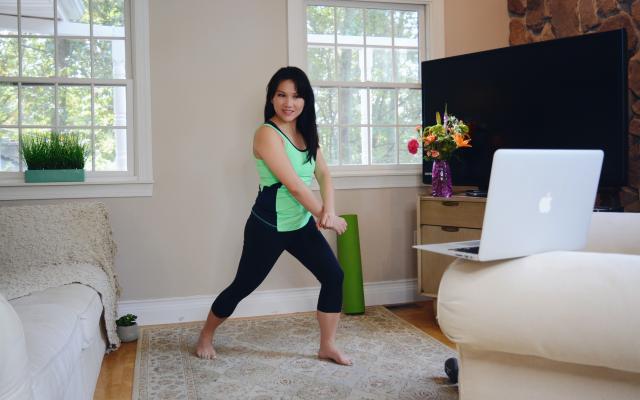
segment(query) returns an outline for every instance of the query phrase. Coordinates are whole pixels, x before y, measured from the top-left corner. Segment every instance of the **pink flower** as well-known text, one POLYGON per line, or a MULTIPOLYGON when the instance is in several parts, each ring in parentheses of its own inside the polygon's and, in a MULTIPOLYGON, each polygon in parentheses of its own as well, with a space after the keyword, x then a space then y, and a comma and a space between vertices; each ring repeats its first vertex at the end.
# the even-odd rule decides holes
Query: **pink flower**
POLYGON ((416 154, 418 150, 419 146, 419 143, 417 139, 413 138, 408 141, 407 146, 409 153, 414 154, 416 154))
POLYGON ((419 133, 423 130, 422 129, 421 125, 416 125, 415 130, 417 130, 415 131, 419 133))
POLYGON ((431 154, 430 152, 431 157, 436 158, 441 154, 436 150, 431 150, 431 154))

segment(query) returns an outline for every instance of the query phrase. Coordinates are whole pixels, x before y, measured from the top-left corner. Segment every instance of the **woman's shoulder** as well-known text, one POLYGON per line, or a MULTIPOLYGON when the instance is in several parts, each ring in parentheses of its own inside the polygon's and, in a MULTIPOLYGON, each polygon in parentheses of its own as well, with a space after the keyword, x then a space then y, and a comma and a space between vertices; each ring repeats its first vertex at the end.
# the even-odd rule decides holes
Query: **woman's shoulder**
POLYGON ((258 144, 263 144, 278 143, 278 141, 282 142, 283 138, 279 135, 278 131, 268 124, 264 123, 259 126, 256 130, 254 137, 254 141, 258 144))
MULTIPOLYGON (((273 136, 274 133, 278 133, 278 131, 271 125, 267 123, 262 123, 264 124, 259 125, 256 130, 255 132, 256 136, 259 135, 266 135, 273 136)), ((280 135, 275 135, 276 137, 280 135)))

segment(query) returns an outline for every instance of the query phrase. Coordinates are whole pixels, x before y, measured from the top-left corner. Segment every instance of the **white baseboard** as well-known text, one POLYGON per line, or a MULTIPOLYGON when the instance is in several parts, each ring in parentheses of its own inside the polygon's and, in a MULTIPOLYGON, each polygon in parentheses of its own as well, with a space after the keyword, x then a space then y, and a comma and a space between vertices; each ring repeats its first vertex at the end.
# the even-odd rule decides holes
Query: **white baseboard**
MULTIPOLYGON (((143 325, 163 324, 204 320, 216 295, 201 295, 196 296, 124 301, 118 302, 118 316, 130 313, 138 316, 138 324, 143 325)), ((242 301, 235 310, 233 317, 240 317, 312 311, 316 310, 319 287, 306 287, 308 288, 256 291, 242 301)), ((420 300, 416 287, 416 279, 403 280, 368 283, 364 284, 365 305, 369 306, 407 303, 420 300)))

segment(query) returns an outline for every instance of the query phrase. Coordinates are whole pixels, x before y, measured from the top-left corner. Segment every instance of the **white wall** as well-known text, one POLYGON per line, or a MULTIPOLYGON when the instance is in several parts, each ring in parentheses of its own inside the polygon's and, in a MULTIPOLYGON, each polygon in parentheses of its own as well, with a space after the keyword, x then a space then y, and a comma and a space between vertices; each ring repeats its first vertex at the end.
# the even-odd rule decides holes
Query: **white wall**
POLYGON ((507 0, 445 0, 445 51, 447 56, 451 56, 509 46, 509 20, 507 0))
MULTIPOLYGON (((217 294, 233 279, 242 247, 243 227, 256 194, 258 182, 251 152, 251 136, 262 119, 266 82, 276 70, 287 63, 286 0, 247 0, 185 1, 151 0, 150 4, 151 74, 154 175, 154 196, 149 198, 101 199, 110 211, 114 237, 118 245, 116 268, 122 288, 122 300, 209 295, 217 294)), ((425 188, 370 190, 343 190, 336 194, 337 212, 359 214, 359 219, 365 283, 416 278, 415 254, 410 249, 413 240, 416 195, 425 188)), ((508 45, 507 0, 445 0, 446 51, 448 55, 508 45), (463 23, 479 16, 490 16, 491 20, 480 25, 463 23)), ((316 286, 315 278, 289 256, 284 255, 259 290, 316 286)), ((52 201, 21 201, 1 204, 48 203, 52 201)), ((335 236, 327 234, 330 243, 335 244, 335 236)))

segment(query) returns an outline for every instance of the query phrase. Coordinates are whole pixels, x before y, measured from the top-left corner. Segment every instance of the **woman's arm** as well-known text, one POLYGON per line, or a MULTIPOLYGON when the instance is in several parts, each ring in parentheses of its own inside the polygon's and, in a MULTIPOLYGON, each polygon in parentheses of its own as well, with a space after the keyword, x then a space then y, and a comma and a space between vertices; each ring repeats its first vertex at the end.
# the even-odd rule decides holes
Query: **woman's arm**
POLYGON ((334 214, 335 213, 334 198, 334 193, 332 181, 328 167, 325 161, 320 148, 318 148, 316 158, 315 177, 319 184, 321 196, 323 200, 323 212, 334 214))
POLYGON ((318 221, 320 227, 334 230, 336 233, 341 234, 346 230, 346 221, 342 218, 335 215, 334 191, 332 181, 329 170, 320 148, 318 148, 316 159, 315 175, 320 187, 320 191, 323 202, 322 214, 318 221))
POLYGON ((282 138, 278 135, 269 127, 262 126, 255 133, 253 146, 255 154, 265 162, 268 167, 283 185, 288 189, 292 196, 317 218, 321 218, 322 208, 321 204, 306 184, 299 177, 288 159, 282 138))

